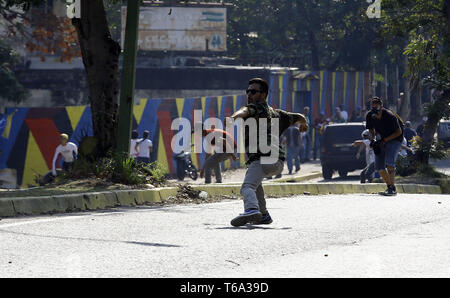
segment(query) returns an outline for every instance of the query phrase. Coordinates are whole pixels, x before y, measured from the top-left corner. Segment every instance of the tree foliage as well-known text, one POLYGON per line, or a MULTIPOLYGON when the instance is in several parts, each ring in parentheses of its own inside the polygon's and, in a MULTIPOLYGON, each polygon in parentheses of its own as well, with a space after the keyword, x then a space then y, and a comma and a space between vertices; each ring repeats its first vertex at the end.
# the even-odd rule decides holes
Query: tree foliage
POLYGON ((0 97, 17 103, 22 101, 26 99, 28 93, 24 87, 20 84, 16 78, 12 69, 14 66, 20 62, 20 58, 8 44, 4 41, 0 39, 0 97))

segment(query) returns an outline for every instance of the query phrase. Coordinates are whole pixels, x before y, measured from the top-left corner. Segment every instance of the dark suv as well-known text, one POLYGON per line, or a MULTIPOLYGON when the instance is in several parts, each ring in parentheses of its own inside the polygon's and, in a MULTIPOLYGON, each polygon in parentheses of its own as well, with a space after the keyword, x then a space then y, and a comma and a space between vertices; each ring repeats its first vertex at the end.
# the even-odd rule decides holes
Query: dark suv
POLYGON ((355 157, 359 147, 352 147, 352 143, 357 140, 361 140, 362 138, 361 134, 365 129, 365 125, 360 122, 354 123, 347 123, 331 124, 325 127, 324 134, 322 139, 320 160, 321 161, 323 177, 327 180, 331 179, 334 171, 337 170, 340 177, 346 177, 349 172, 359 169, 363 169, 366 165, 365 156, 365 150, 362 150, 359 160, 355 157))

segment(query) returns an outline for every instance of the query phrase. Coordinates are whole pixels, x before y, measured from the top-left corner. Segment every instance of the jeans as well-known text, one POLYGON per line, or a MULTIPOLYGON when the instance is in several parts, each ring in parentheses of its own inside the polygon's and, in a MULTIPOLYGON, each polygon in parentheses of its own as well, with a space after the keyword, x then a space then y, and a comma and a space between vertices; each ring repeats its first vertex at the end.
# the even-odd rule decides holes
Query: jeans
POLYGON ((300 161, 303 162, 309 160, 310 153, 311 149, 311 143, 310 139, 311 139, 309 134, 306 134, 303 141, 304 145, 300 150, 300 161))
POLYGON ((148 157, 137 157, 136 160, 138 163, 142 163, 149 164, 150 162, 150 158, 148 157))
POLYGON ((204 167, 205 179, 205 183, 211 183, 211 170, 213 169, 215 173, 215 178, 217 183, 221 183, 222 181, 221 171, 220 167, 220 163, 232 157, 233 153, 214 153, 213 155, 208 158, 205 162, 204 167))
POLYGON ((280 160, 273 164, 261 164, 260 160, 256 160, 250 164, 247 170, 240 192, 243 197, 244 203, 244 210, 254 209, 258 210, 263 214, 267 213, 266 203, 264 195, 264 191, 262 186, 262 182, 265 177, 270 177, 281 173, 283 169, 284 165, 284 161, 280 160))
POLYGON ((377 155, 375 155, 375 168, 377 171, 386 169, 386 165, 388 165, 395 168, 395 162, 398 156, 398 154, 401 148, 401 142, 396 140, 391 140, 382 147, 381 152, 377 155))
POLYGON ((67 162, 63 161, 62 166, 62 170, 67 172, 70 171, 73 165, 73 162, 67 162))
POLYGON ((298 146, 287 146, 286 149, 286 160, 288 169, 290 173, 292 172, 293 164, 293 159, 295 162, 295 166, 296 170, 300 169, 300 164, 299 151, 300 147, 298 146))

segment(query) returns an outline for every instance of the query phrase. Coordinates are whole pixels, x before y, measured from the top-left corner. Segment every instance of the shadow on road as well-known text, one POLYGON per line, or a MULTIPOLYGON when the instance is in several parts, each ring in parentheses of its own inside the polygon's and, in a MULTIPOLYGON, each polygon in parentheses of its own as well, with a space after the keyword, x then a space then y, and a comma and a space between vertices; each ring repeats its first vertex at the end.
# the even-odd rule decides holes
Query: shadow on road
POLYGON ((267 230, 284 230, 293 229, 290 227, 276 228, 270 227, 266 227, 254 225, 247 224, 249 225, 247 225, 239 227, 219 227, 214 229, 223 230, 234 230, 239 229, 244 230, 262 229, 267 230))

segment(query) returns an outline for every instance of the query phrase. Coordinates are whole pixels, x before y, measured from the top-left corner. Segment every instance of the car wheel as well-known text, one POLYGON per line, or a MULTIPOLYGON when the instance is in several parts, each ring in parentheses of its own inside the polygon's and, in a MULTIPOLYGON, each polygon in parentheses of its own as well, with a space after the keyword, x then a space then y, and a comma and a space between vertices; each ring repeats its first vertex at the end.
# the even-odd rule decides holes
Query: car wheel
POLYGON ((322 167, 322 171, 323 177, 325 180, 331 180, 332 178, 333 173, 333 169, 328 166, 323 165, 322 167))
POLYGON ((339 175, 342 179, 343 178, 347 177, 348 172, 343 170, 338 170, 339 175))

